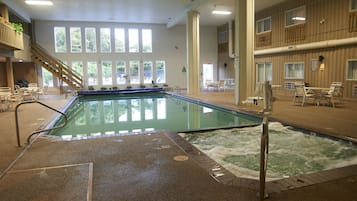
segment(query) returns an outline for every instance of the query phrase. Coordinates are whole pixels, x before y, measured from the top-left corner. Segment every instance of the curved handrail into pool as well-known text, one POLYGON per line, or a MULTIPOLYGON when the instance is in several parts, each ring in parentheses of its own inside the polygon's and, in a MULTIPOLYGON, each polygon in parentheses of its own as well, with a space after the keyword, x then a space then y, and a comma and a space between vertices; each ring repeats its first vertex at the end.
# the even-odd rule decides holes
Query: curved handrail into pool
POLYGON ((27 143, 30 144, 30 140, 33 135, 43 132, 53 130, 64 127, 67 123, 67 115, 60 111, 52 107, 41 102, 36 100, 31 100, 33 101, 26 101, 18 104, 15 109, 15 116, 16 126, 17 142, 17 146, 20 147, 21 147, 20 138, 19 128, 18 121, 18 108, 22 105, 26 104, 37 103, 43 106, 56 112, 62 114, 60 115, 64 116, 64 123, 61 125, 50 128, 38 130, 39 131, 35 131, 30 134, 27 139, 27 143))

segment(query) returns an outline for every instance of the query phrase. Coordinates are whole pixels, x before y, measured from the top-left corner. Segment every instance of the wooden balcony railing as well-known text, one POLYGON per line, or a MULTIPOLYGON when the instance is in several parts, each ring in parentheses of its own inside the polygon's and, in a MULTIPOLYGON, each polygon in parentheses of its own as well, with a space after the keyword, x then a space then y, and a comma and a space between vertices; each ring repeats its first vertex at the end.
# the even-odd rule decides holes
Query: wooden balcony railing
POLYGON ((23 39, 23 34, 21 33, 15 32, 15 30, 13 28, 6 24, 2 21, 0 21, 0 45, 3 46, 4 46, 10 49, 17 50, 21 50, 24 48, 23 39))
POLYGON ((295 25, 294 26, 288 27, 285 28, 285 40, 287 43, 300 41, 305 40, 305 23, 301 24, 295 25))
POLYGON ((256 37, 255 41, 256 43, 256 47, 260 47, 269 46, 272 44, 272 33, 270 30, 269 32, 257 34, 256 37))

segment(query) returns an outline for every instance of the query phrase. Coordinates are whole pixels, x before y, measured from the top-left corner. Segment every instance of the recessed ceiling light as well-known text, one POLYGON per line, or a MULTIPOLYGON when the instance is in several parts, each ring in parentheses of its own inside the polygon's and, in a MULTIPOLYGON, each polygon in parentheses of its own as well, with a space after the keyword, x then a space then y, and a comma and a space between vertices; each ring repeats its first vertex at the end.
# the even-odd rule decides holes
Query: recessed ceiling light
POLYGON ((229 15, 233 12, 230 11, 220 10, 216 10, 212 11, 212 14, 221 15, 229 15))
POLYGON ((52 6, 53 4, 53 2, 48 0, 26 0, 25 3, 29 5, 33 5, 46 6, 52 6))

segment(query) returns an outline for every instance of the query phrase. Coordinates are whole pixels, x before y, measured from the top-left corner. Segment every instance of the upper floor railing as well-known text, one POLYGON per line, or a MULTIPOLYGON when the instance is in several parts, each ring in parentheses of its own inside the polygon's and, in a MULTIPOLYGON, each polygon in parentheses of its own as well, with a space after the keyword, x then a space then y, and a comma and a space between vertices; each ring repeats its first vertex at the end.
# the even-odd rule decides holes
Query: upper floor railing
POLYGON ((18 50, 22 50, 24 48, 23 39, 23 33, 19 32, 16 32, 14 28, 13 28, 2 18, 0 18, 0 45, 5 46, 10 49, 18 50))

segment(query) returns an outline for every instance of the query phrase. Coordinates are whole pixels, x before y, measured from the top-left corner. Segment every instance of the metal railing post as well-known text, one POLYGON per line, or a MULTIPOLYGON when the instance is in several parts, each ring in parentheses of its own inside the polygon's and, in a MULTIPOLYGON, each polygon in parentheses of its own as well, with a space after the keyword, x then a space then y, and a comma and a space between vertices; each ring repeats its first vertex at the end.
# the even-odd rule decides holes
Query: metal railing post
POLYGON ((268 196, 266 193, 266 186, 265 188, 266 178, 267 165, 268 155, 269 140, 268 123, 269 125, 268 116, 271 114, 272 110, 273 97, 272 96, 272 90, 271 86, 269 82, 265 82, 264 85, 264 108, 262 112, 263 112, 263 119, 261 139, 260 161, 260 175, 259 179, 260 183, 259 188, 259 201, 263 201, 266 196, 268 196))
POLYGON ((28 137, 27 140, 28 145, 30 142, 31 137, 35 134, 60 128, 64 127, 67 123, 67 115, 60 111, 50 106, 36 100, 31 100, 33 101, 28 101, 19 103, 16 107, 15 110, 16 131, 17 141, 17 146, 20 147, 21 147, 20 136, 18 120, 18 109, 21 105, 26 104, 37 103, 49 109, 61 114, 63 117, 64 115, 64 121, 62 125, 46 129, 44 129, 32 132, 28 137))

